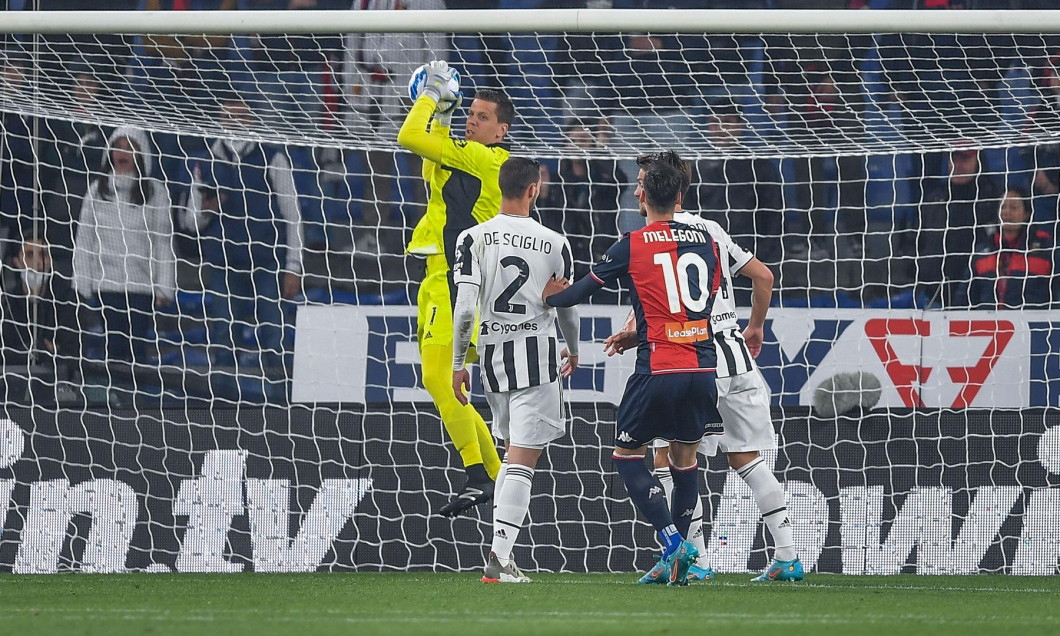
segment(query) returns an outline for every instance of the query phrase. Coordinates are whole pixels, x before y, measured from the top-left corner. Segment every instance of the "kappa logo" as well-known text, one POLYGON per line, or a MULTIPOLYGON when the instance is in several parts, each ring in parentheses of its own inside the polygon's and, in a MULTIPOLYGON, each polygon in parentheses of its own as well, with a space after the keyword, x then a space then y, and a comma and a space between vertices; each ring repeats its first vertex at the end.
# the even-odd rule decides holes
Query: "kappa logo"
POLYGON ((654 496, 663 492, 662 488, 658 486, 654 486, 649 489, 648 496, 650 498, 654 496))
POLYGON ((685 510, 685 511, 681 513, 680 517, 692 517, 694 513, 694 508, 690 508, 685 510))
POLYGON ((627 431, 621 431, 617 437, 620 442, 630 443, 634 441, 627 431))

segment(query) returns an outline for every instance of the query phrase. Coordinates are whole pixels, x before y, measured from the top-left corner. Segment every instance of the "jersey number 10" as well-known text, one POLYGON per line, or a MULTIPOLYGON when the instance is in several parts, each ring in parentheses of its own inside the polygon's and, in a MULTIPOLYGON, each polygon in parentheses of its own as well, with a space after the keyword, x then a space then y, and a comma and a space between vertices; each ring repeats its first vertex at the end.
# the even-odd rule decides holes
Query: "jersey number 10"
POLYGON ((700 255, 693 252, 687 252, 680 255, 674 264, 673 254, 669 252, 662 252, 654 255, 653 262, 661 267, 665 285, 670 312, 676 314, 680 312, 682 305, 690 311, 701 312, 706 309, 707 303, 710 297, 711 286, 710 277, 710 268, 700 255), (694 268, 698 281, 698 296, 693 297, 689 282, 689 268, 694 268))

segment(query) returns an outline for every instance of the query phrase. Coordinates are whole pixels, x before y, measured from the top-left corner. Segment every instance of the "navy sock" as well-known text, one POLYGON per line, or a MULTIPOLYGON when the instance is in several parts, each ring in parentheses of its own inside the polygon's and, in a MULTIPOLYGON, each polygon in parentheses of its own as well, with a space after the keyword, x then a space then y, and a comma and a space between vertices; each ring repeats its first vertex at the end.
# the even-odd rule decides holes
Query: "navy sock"
POLYGON ((681 538, 673 533, 673 524, 662 486, 647 467, 642 456, 623 456, 613 455, 613 460, 631 498, 635 505, 658 533, 665 546, 664 556, 668 556, 680 544, 681 538))
POLYGON ((672 518, 675 525, 682 537, 687 538, 690 524, 693 518, 699 493, 698 463, 694 463, 688 467, 677 468, 671 462, 670 469, 674 485, 672 496, 672 518))

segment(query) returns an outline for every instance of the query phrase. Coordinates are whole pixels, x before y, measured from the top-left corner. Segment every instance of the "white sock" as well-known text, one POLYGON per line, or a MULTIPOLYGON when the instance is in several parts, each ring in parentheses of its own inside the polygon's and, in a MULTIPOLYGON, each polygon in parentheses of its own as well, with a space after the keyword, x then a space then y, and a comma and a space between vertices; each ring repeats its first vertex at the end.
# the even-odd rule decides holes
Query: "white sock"
POLYGON ((709 561, 707 558, 707 553, 703 529, 703 523, 704 511, 702 501, 702 496, 697 501, 692 520, 689 527, 689 539, 697 549, 700 555, 695 564, 704 568, 708 567, 709 561))
POLYGON ((509 564, 512 550, 527 514, 530 500, 534 469, 520 464, 511 464, 507 468, 501 491, 495 495, 497 501, 494 512, 493 535, 491 550, 497 557, 502 566, 509 564))
POLYGON ((669 466, 661 468, 655 468, 653 471, 654 476, 658 479, 664 490, 664 494, 668 507, 672 499, 672 492, 674 487, 672 475, 669 466))
POLYGON ((508 465, 506 456, 502 461, 495 480, 495 486, 493 504, 494 519, 496 517, 496 509, 508 465))
POLYGON ((784 494, 779 482, 765 464, 763 458, 759 457, 737 470, 738 475, 744 480, 751 489, 774 543, 774 559, 782 561, 792 561, 798 556, 794 547, 793 532, 788 517, 784 494))

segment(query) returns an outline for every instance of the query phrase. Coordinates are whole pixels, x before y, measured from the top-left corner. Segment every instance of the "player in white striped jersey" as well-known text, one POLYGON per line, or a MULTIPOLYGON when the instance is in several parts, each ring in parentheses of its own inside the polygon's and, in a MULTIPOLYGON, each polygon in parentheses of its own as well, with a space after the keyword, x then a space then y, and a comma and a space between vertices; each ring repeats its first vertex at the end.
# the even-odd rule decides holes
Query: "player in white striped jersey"
MULTIPOLYGON (((756 581, 799 580, 803 579, 803 569, 795 548, 782 487, 761 456, 761 452, 777 448, 770 414, 768 389, 753 360, 761 351, 764 323, 772 292, 773 276, 767 267, 750 253, 737 245, 720 225, 691 213, 680 211, 673 216, 675 221, 705 228, 717 244, 723 272, 722 285, 712 308, 711 324, 718 359, 717 370, 718 407, 723 419, 722 430, 708 430, 698 450, 706 456, 715 455, 719 449, 726 453, 729 464, 750 487, 774 542, 774 561, 756 581), (752 280, 752 307, 747 329, 740 332, 732 290, 732 277, 735 272, 752 280)), ((702 527, 703 512, 701 500, 694 513, 688 534, 701 555, 700 560, 689 573, 689 578, 702 580, 713 578, 714 574, 709 566, 702 527)), ((677 168, 685 175, 684 191, 690 183, 690 167, 673 150, 639 157, 640 175, 655 161, 663 161, 677 168)), ((610 356, 636 346, 636 329, 628 321, 621 331, 605 340, 605 348, 610 356)), ((671 485, 666 444, 656 441, 655 472, 669 495, 671 485)), ((659 578, 650 573, 641 580, 645 583, 653 582, 659 578)))
POLYGON ((453 389, 458 400, 465 405, 471 379, 464 365, 477 311, 480 321, 478 342, 481 376, 494 420, 493 434, 504 441, 507 452, 496 481, 492 545, 482 580, 486 582, 529 582, 511 559, 511 551, 527 515, 535 466, 547 443, 565 435, 560 377, 568 377, 578 366, 579 317, 575 309, 553 309, 544 304, 539 293, 549 279, 572 277, 572 254, 566 239, 528 216, 541 188, 539 162, 514 156, 501 165, 498 180, 502 199, 498 216, 462 232, 457 239, 453 274, 457 289, 454 322, 453 389), (555 326, 557 318, 567 347, 559 351, 555 326))

